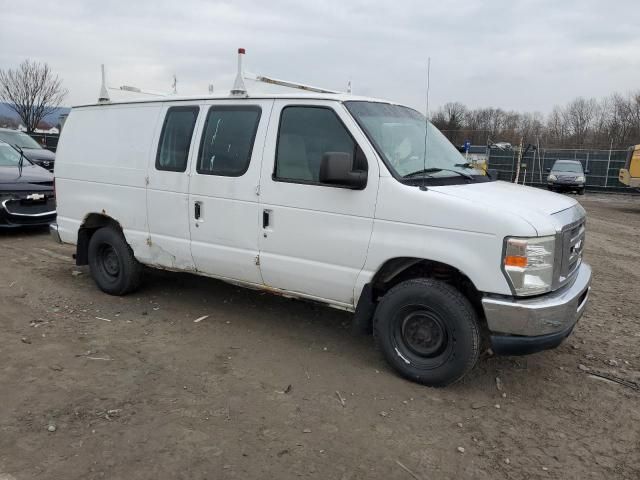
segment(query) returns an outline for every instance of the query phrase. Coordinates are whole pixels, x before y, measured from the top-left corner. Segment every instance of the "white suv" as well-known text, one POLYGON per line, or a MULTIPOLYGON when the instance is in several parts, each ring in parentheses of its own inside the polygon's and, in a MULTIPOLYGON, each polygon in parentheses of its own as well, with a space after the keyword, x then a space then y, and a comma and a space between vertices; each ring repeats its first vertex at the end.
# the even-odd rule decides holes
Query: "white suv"
POLYGON ((354 326, 361 331, 372 330, 386 359, 403 376, 426 385, 443 386, 460 379, 476 364, 483 342, 497 353, 519 354, 555 347, 570 333, 586 307, 592 270, 583 260, 585 212, 575 200, 545 191, 493 180, 466 163, 454 146, 417 111, 395 103, 340 94, 302 94, 294 95, 255 95, 185 98, 170 97, 145 101, 88 105, 72 108, 61 137, 56 158, 57 223, 51 231, 60 241, 77 245, 76 262, 88 265, 99 289, 120 296, 139 287, 143 266, 194 273, 313 301, 354 312, 354 326))

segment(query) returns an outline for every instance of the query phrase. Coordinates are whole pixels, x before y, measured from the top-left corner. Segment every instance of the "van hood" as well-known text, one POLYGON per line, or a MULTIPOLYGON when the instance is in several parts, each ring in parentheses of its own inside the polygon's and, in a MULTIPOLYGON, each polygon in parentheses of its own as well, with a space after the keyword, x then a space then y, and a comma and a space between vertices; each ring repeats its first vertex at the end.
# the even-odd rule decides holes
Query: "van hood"
POLYGON ((548 223, 549 216, 561 211, 574 207, 579 202, 566 196, 533 187, 524 186, 502 181, 478 183, 450 186, 430 187, 430 190, 437 191, 444 194, 467 200, 476 204, 480 204, 497 211, 502 211, 514 214, 526 220, 539 231, 543 229, 541 223, 548 223))
POLYGON ((48 184, 53 185, 53 175, 43 168, 25 162, 21 173, 17 166, 0 166, 0 190, 4 189, 4 185, 33 184, 48 184))

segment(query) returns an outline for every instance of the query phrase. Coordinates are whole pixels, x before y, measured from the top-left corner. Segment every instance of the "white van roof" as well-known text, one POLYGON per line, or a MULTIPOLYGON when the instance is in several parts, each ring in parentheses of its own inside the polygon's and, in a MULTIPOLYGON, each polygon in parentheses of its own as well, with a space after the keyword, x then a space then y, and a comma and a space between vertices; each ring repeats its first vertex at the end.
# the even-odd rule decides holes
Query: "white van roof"
POLYGON ((227 94, 214 94, 187 96, 169 95, 160 97, 146 98, 141 98, 100 103, 83 104, 72 107, 74 109, 86 107, 133 104, 146 103, 174 103, 185 101, 233 100, 271 99, 330 100, 342 102, 347 101, 364 101, 397 105, 403 105, 396 102, 368 97, 358 96, 346 93, 310 93, 296 93, 292 94, 286 93, 277 94, 269 93, 262 93, 250 94, 246 96, 235 96, 227 94))

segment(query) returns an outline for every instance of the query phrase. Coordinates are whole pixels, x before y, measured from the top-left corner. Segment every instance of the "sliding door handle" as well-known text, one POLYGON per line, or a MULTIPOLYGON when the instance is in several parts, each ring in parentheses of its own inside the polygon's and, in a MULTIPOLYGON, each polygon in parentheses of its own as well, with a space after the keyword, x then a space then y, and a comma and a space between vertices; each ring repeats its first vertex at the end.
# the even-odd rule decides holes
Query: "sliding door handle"
POLYGON ((196 201, 194 205, 194 216, 196 220, 199 220, 201 217, 201 203, 202 202, 196 201))
POLYGON ((267 209, 263 210, 263 217, 262 221, 263 225, 262 224, 263 229, 265 229, 270 226, 270 223, 272 211, 267 209))

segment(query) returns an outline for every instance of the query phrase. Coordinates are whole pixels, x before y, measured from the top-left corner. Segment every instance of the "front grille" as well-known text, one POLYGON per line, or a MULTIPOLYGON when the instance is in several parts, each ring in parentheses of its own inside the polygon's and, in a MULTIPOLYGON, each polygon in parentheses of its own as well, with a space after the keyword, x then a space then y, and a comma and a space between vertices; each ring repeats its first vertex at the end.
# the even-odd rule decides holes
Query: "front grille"
POLYGON ((557 179, 557 183, 572 183, 576 181, 576 177, 574 176, 559 176, 557 179))
POLYGON ((585 219, 583 218, 578 221, 564 227, 560 234, 556 244, 561 248, 559 250, 561 254, 559 258, 557 280, 557 286, 559 287, 569 282, 576 274, 582 260, 585 238, 585 219))
POLYGON ((18 216, 35 215, 39 215, 51 212, 55 212, 56 207, 55 202, 55 198, 50 197, 43 201, 17 200, 9 200, 1 203, 8 214, 18 216))

